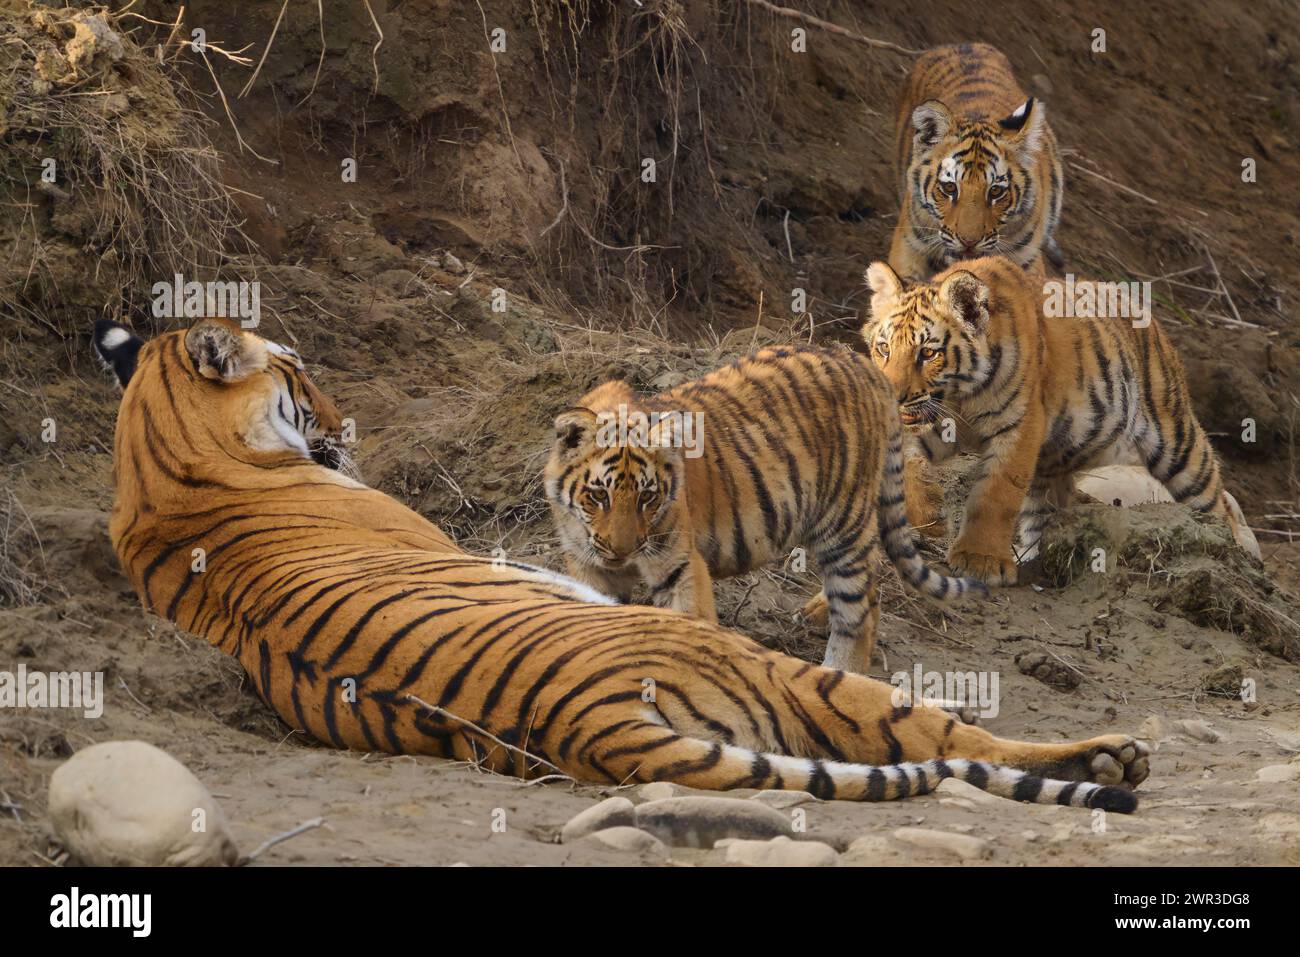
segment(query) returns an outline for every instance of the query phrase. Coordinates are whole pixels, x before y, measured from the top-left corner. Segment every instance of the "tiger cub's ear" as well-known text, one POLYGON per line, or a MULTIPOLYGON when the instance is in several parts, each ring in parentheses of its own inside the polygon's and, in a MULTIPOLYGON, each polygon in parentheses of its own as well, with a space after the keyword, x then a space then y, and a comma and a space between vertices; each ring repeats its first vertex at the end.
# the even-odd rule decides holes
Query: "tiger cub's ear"
POLYGON ((1010 134, 1007 138, 1018 152, 1026 158, 1037 153, 1041 145, 1046 122, 1044 105, 1031 97, 1008 116, 998 121, 999 126, 1010 134))
POLYGON ((939 289, 939 299, 956 319, 977 333, 984 333, 989 319, 988 306, 989 289, 974 273, 964 270, 959 270, 946 278, 939 289))
POLYGON ((93 348, 96 355, 106 368, 112 371, 120 387, 125 388, 134 372, 139 351, 144 343, 129 327, 110 320, 99 320, 95 323, 93 335, 93 348))
POLYGON ((556 447, 563 454, 567 455, 584 453, 594 443, 598 417, 591 410, 583 408, 571 408, 561 413, 555 420, 556 447))
POLYGON ((891 266, 884 262, 878 261, 872 263, 864 275, 866 283, 872 293, 871 306, 872 317, 879 318, 883 316, 903 292, 903 282, 891 266))
POLYGON ((914 148, 921 153, 929 151, 953 126, 952 115, 944 104, 937 100, 928 100, 916 107, 912 114, 911 120, 915 131, 914 140, 914 148))
POLYGON ((185 336, 185 346, 200 375, 209 379, 222 382, 239 381, 267 366, 267 348, 258 337, 247 335, 227 320, 207 319, 196 324, 185 336))

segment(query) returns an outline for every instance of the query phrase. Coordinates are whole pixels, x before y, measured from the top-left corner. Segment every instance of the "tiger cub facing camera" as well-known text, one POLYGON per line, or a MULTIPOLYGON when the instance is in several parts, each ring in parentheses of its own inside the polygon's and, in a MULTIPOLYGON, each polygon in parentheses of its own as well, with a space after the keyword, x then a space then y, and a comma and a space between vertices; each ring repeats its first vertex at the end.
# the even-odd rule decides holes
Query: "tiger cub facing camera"
MULTIPOLYGON (((872 293, 871 318, 862 331, 868 350, 891 384, 914 450, 933 463, 963 450, 981 455, 959 533, 947 556, 951 571, 995 585, 1015 584, 1018 560, 1032 559, 1051 505, 1069 502, 1075 472, 1100 464, 1141 464, 1182 504, 1224 518, 1240 544, 1244 535, 1226 500, 1216 454, 1194 413, 1182 366, 1168 338, 1152 319, 1139 328, 1129 319, 1046 318, 1042 288, 1006 258, 986 258, 952 267, 928 283, 906 284, 889 265, 877 261, 866 272, 872 293)), ((912 521, 924 525, 930 517, 915 510, 924 493, 908 486, 912 521)))
POLYGON ((927 567, 917 553, 904 513, 901 426, 891 389, 867 358, 843 348, 821 349, 790 346, 767 348, 698 379, 652 397, 639 398, 625 381, 611 381, 597 387, 555 420, 555 440, 543 479, 571 576, 626 603, 638 582, 648 586, 653 604, 716 621, 711 578, 736 576, 787 558, 795 546, 804 546, 820 568, 831 631, 824 664, 865 674, 870 664, 879 614, 875 547, 878 539, 906 582, 938 600, 985 592, 981 583, 942 576, 927 567))
POLYGON ((904 278, 925 279, 960 260, 1002 254, 1039 277, 1044 275, 1042 256, 1059 268, 1062 258, 1054 238, 1062 203, 1062 168, 1054 136, 1047 123, 1043 104, 1021 91, 1006 56, 988 44, 970 43, 933 48, 918 58, 909 76, 900 106, 897 135, 897 159, 901 185, 901 208, 889 255, 890 265, 904 278))

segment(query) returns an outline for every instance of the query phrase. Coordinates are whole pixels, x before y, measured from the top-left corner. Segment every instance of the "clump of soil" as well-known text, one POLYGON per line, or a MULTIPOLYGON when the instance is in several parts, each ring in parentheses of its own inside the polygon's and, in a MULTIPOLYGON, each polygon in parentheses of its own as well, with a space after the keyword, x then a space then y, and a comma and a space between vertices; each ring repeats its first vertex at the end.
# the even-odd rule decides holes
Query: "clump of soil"
POLYGON ((0 177, 8 200, 0 206, 0 244, 10 251, 0 264, 0 303, 21 321, 50 322, 62 335, 74 335, 101 313, 118 317, 144 307, 152 282, 181 273, 188 279, 208 278, 230 246, 234 207, 221 183, 218 154, 208 138, 210 123, 196 110, 188 91, 156 63, 153 51, 138 47, 129 29, 132 22, 99 8, 81 10, 38 7, 21 12, 0 9, 0 32, 6 53, 5 69, 0 72, 0 101, 6 104, 0 128, 0 177))
POLYGON ((1058 513, 1045 530, 1041 547, 1041 565, 1044 578, 1058 589, 1084 582, 1086 587, 1100 580, 1105 588, 1148 595, 1153 609, 1173 611, 1195 624, 1237 634, 1274 655, 1300 661, 1300 623, 1296 619, 1297 598, 1279 589, 1259 562, 1235 545, 1226 523, 1175 504, 1153 504, 1124 509, 1103 505, 1077 505, 1058 513))

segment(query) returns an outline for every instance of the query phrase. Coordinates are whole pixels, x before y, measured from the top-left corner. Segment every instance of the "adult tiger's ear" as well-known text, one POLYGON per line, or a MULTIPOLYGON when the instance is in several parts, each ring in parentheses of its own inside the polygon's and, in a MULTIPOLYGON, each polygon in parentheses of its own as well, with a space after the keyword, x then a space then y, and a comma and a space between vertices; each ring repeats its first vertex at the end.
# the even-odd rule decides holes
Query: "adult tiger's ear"
POLYGON ((237 381, 265 368, 267 361, 267 349, 260 339, 246 334, 227 320, 206 319, 193 326, 185 336, 185 348, 193 360, 200 375, 211 380, 223 382, 237 381))
POLYGON ((998 121, 1000 127, 1011 134, 1008 138, 1022 156, 1028 157, 1037 153, 1041 146, 1046 123, 1044 105, 1031 96, 1008 116, 998 121))
POLYGON ((914 130, 914 147, 921 152, 927 152, 953 127, 953 117, 945 105, 939 100, 927 100, 913 110, 911 119, 914 130))
POLYGON ((978 333, 983 333, 987 327, 989 318, 988 305, 989 290, 985 283, 972 273, 965 270, 959 270, 948 276, 941 285, 939 291, 939 299, 956 319, 978 333))
POLYGON ((889 309, 897 300, 904 290, 903 282, 893 268, 882 260, 871 264, 864 275, 866 283, 872 293, 871 304, 872 316, 876 319, 882 318, 889 309))
POLYGON ((125 389, 135 370, 139 351, 144 343, 129 327, 113 321, 100 319, 95 323, 93 335, 93 346, 95 354, 105 367, 113 372, 120 387, 125 389))
POLYGON ((587 408, 571 408, 561 413, 554 422, 557 448, 564 454, 576 454, 587 449, 594 442, 597 425, 597 415, 587 408))

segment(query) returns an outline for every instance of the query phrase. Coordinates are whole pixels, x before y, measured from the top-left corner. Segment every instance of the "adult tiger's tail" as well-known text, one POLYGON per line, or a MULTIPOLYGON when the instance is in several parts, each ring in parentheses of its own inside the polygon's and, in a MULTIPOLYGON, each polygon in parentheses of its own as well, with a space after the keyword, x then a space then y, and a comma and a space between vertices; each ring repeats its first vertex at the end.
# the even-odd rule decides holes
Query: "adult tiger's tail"
POLYGON ((641 780, 666 780, 697 788, 757 787, 808 792, 826 800, 887 801, 930 793, 946 778, 956 778, 997 796, 1024 802, 1094 808, 1123 813, 1136 811, 1138 797, 1126 787, 1048 778, 1017 769, 977 760, 958 758, 876 765, 821 760, 766 753, 681 735, 664 740, 664 727, 648 723, 629 731, 600 758, 600 764, 613 774, 641 780), (654 743, 655 761, 648 761, 644 744, 654 743))
POLYGON ((978 579, 945 576, 928 567, 919 554, 906 514, 902 425, 895 415, 885 460, 879 499, 878 522, 880 538, 887 554, 906 582, 920 592, 940 600, 947 600, 969 595, 989 598, 988 587, 978 579))

